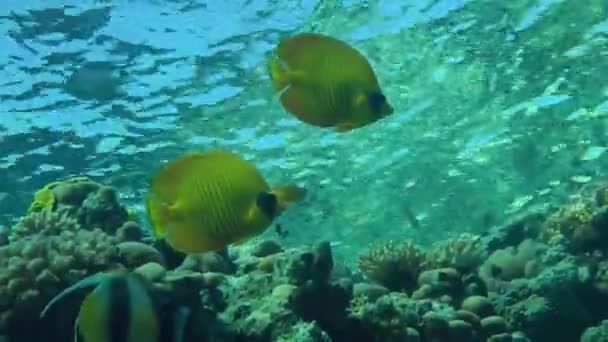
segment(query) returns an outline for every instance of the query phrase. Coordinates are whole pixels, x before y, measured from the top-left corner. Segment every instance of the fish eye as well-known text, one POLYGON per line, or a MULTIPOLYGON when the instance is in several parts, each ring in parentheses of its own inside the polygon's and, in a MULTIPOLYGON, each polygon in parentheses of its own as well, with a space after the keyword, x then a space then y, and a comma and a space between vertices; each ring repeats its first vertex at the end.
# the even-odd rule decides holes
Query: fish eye
POLYGON ((386 102, 386 98, 382 93, 378 92, 371 92, 368 96, 368 101, 372 110, 377 113, 381 111, 382 107, 382 105, 386 102))

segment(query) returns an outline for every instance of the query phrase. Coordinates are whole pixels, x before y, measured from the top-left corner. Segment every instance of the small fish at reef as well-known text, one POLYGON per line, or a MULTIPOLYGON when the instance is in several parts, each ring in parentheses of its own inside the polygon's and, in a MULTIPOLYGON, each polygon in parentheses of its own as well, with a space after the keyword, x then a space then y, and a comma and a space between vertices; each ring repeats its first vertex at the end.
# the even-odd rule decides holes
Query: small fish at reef
POLYGON ((165 164, 152 179, 150 192, 146 198, 146 206, 149 220, 154 228, 155 234, 160 238, 165 238, 170 246, 183 253, 198 253, 221 249, 231 244, 240 243, 262 232, 292 203, 302 200, 306 195, 306 190, 294 185, 281 186, 271 189, 253 163, 242 159, 238 155, 224 150, 217 149, 204 152, 191 152, 165 164))
POLYGON ((382 92, 375 74, 367 59, 358 51, 343 41, 325 35, 314 33, 303 33, 282 39, 268 62, 269 73, 273 83, 274 90, 285 109, 303 122, 320 127, 333 127, 339 132, 346 132, 372 123, 393 113, 393 109, 382 92))
POLYGON ((404 204, 401 207, 401 216, 408 221, 408 222, 413 228, 418 229, 420 228, 420 223, 416 215, 413 211, 408 205, 404 204))
POLYGON ((275 227, 275 231, 279 237, 284 238, 288 236, 289 231, 286 230, 282 228, 283 227, 279 224, 278 223, 275 227))
POLYGON ((150 288, 145 279, 137 275, 123 272, 113 272, 109 273, 99 273, 86 278, 66 289, 50 301, 39 316, 44 319, 50 310, 59 302, 82 291, 93 289, 86 296, 80 306, 79 312, 74 325, 74 341, 95 342, 111 342, 118 341, 131 342, 146 341, 155 342, 168 341, 179 342, 183 341, 185 327, 190 313, 189 309, 182 307, 174 311, 169 320, 163 315, 161 301, 151 296, 150 288))

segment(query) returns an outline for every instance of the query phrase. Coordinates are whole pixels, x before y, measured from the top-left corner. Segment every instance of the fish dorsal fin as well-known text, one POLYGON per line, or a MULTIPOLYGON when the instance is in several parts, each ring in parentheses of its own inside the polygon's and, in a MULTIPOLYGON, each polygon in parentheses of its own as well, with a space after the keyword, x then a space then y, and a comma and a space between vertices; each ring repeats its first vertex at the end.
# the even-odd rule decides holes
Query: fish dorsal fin
POLYGON ((105 273, 98 273, 91 276, 85 278, 81 280, 75 284, 67 288, 52 299, 45 307, 41 313, 39 318, 43 318, 51 307, 58 302, 68 296, 73 294, 77 291, 92 287, 96 287, 104 278, 110 276, 105 273))

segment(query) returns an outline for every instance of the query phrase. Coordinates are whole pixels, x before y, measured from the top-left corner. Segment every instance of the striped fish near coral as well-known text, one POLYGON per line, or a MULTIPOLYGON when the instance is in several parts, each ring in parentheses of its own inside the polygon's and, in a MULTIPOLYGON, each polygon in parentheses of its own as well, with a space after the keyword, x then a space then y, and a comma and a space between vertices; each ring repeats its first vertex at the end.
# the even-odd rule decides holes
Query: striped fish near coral
POLYGON ((81 305, 74 327, 74 341, 97 342, 136 342, 140 341, 153 342, 169 341, 176 342, 183 341, 184 330, 189 312, 186 308, 181 308, 173 313, 173 320, 167 324, 162 318, 160 302, 151 295, 147 284, 143 278, 132 274, 120 272, 100 273, 86 278, 66 289, 49 302, 40 315, 43 319, 54 305, 60 301, 85 289, 94 288, 85 298, 81 305))
POLYGON ((152 178, 150 194, 146 198, 146 206, 149 219, 157 236, 166 240, 174 249, 186 253, 197 253, 221 249, 231 244, 241 242, 265 230, 291 203, 300 201, 306 196, 306 190, 294 185, 281 186, 271 189, 253 163, 242 159, 232 152, 217 149, 204 152, 194 152, 186 154, 164 165, 160 171, 152 178))

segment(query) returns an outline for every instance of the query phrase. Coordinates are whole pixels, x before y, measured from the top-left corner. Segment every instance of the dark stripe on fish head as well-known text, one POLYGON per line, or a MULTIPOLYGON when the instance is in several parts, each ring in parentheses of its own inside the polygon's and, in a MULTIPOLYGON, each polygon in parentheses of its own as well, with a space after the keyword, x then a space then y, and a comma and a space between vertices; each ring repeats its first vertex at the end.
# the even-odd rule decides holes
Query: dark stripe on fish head
POLYGON ((274 218, 277 213, 277 205, 278 203, 276 195, 268 192, 259 192, 256 199, 256 204, 259 209, 270 219, 274 218))
POLYGON ((111 342, 128 342, 128 335, 131 318, 130 296, 128 282, 128 278, 123 276, 118 276, 110 278, 109 291, 109 314, 110 316, 107 321, 109 326, 106 328, 108 329, 111 342))

